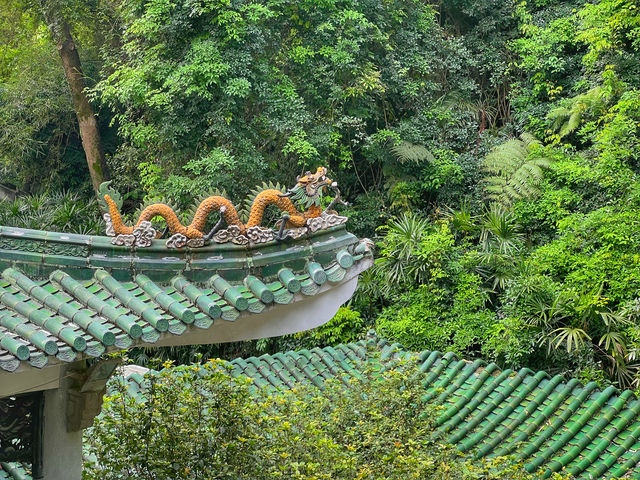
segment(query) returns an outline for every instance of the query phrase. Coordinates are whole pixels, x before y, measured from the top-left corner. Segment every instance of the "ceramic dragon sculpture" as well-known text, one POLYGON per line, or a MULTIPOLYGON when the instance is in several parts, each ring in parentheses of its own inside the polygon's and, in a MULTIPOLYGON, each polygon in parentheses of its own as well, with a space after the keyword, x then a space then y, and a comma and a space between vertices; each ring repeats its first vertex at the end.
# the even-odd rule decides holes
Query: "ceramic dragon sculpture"
POLYGON ((341 200, 337 184, 327 177, 327 168, 319 167, 315 173, 308 172, 303 176, 299 176, 295 186, 284 193, 277 189, 268 188, 257 193, 251 205, 247 222, 243 224, 236 209, 230 201, 221 195, 213 195, 206 198, 199 205, 189 225, 183 225, 178 216, 170 206, 160 203, 149 205, 141 213, 135 225, 129 226, 125 225, 120 214, 121 200, 117 193, 109 188, 109 182, 102 183, 100 190, 103 200, 102 207, 109 212, 104 215, 107 226, 107 235, 114 236, 113 244, 126 245, 149 246, 152 238, 161 238, 164 234, 156 231, 151 224, 151 218, 161 217, 165 220, 170 237, 167 242, 168 247, 178 248, 184 246, 198 247, 214 241, 221 243, 228 241, 239 244, 254 243, 298 237, 308 230, 314 231, 346 222, 346 217, 338 216, 332 208, 338 203, 346 203, 341 200), (270 205, 274 205, 284 213, 277 232, 261 226, 265 210, 270 205), (324 211, 321 206, 322 191, 330 188, 336 196, 324 211), (220 219, 212 229, 206 232, 205 227, 209 217, 214 212, 220 212, 220 219), (227 229, 221 230, 223 222, 229 225, 227 229), (295 202, 302 206, 301 211, 296 207, 295 202), (291 229, 285 234, 286 228, 291 229))

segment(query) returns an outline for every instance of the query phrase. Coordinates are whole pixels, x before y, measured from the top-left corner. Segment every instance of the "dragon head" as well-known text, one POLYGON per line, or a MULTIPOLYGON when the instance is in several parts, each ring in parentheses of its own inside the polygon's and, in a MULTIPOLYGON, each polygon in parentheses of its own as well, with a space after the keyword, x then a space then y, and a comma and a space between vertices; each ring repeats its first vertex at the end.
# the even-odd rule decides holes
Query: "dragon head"
POLYGON ((328 170, 324 167, 318 167, 315 173, 306 172, 304 176, 299 176, 294 187, 288 189, 286 193, 280 196, 290 197, 293 200, 299 202, 303 208, 307 208, 313 205, 320 206, 321 195, 324 188, 335 186, 333 181, 326 176, 328 170))

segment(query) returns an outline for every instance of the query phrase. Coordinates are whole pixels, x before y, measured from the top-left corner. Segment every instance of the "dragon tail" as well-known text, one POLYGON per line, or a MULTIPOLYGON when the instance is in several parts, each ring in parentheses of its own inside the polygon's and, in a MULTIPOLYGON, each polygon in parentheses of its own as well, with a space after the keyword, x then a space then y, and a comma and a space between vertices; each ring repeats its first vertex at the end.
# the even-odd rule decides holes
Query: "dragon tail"
POLYGON ((108 207, 113 227, 117 235, 124 234, 131 234, 133 231, 133 227, 124 225, 124 224, 116 203, 109 194, 104 195, 104 199, 108 207))

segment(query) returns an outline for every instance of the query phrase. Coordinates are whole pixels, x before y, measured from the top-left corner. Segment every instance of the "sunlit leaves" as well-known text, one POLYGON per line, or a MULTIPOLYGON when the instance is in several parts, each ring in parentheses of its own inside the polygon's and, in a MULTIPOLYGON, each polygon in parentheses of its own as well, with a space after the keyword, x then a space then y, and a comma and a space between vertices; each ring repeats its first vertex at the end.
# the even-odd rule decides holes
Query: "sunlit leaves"
POLYGON ((632 48, 636 51, 640 45, 640 10, 637 3, 633 0, 603 0, 596 2, 588 3, 579 11, 578 16, 580 20, 580 30, 577 36, 587 47, 588 51, 584 58, 585 63, 591 67, 603 57, 609 56, 609 61, 613 55, 620 55, 624 49, 632 48))

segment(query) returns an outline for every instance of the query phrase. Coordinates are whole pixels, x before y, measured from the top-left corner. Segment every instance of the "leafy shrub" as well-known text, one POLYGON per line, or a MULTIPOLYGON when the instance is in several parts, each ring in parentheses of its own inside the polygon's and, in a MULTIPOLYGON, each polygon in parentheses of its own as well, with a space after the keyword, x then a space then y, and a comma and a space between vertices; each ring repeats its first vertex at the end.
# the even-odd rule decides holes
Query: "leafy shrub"
POLYGON ((57 193, 45 193, 18 197, 14 200, 0 200, 0 225, 42 230, 90 234, 101 234, 104 230, 104 224, 99 215, 96 199, 92 198, 87 200, 77 193, 67 192, 59 192, 57 193))
POLYGON ((340 307, 335 316, 327 323, 313 330, 308 334, 317 346, 333 345, 350 343, 356 341, 362 336, 365 324, 360 312, 351 310, 349 307, 340 307))
POLYGON ((494 322, 494 315, 484 307, 489 299, 480 276, 474 272, 474 265, 471 258, 464 253, 468 246, 466 238, 457 243, 452 228, 452 222, 448 220, 430 222, 413 214, 405 214, 397 220, 392 221, 383 229, 387 234, 380 243, 380 248, 373 275, 377 278, 378 294, 385 306, 376 320, 376 329, 379 334, 397 341, 410 348, 425 349, 453 350, 460 353, 474 354, 486 338, 489 326, 494 322))
POLYGON ((629 206, 624 211, 611 207, 601 208, 586 215, 576 214, 566 217, 560 224, 560 235, 557 240, 542 246, 531 254, 537 269, 564 283, 564 288, 579 294, 585 294, 603 289, 599 296, 604 299, 606 305, 614 307, 635 297, 640 289, 640 266, 637 261, 637 254, 640 248, 640 232, 638 225, 639 208, 629 206))
POLYGON ((424 349, 446 351, 450 350, 468 356, 477 354, 480 346, 487 341, 491 326, 495 320, 494 313, 484 307, 489 297, 481 288, 479 275, 471 273, 459 273, 455 277, 445 279, 452 284, 447 286, 435 282, 423 285, 408 292, 394 297, 392 304, 384 309, 376 321, 376 331, 385 338, 393 339, 412 349, 424 349))

